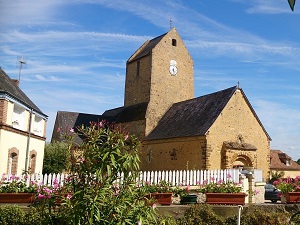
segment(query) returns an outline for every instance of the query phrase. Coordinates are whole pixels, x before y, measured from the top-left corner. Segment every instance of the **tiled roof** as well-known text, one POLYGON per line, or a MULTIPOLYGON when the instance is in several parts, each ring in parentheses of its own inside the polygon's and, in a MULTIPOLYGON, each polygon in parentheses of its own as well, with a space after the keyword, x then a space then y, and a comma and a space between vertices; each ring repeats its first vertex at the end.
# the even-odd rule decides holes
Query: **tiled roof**
POLYGON ((146 138, 146 140, 150 140, 170 138, 178 137, 199 136, 205 135, 205 134, 212 125, 226 105, 236 89, 236 86, 230 88, 210 94, 189 100, 173 104, 169 110, 165 114, 154 129, 146 138))
POLYGON ((27 96, 9 76, 0 68, 0 94, 4 94, 9 96, 11 98, 23 104, 27 107, 44 116, 47 117, 28 97, 27 96))
POLYGON ((164 34, 153 39, 149 41, 149 40, 144 43, 129 59, 127 62, 128 63, 143 57, 149 54, 152 50, 160 41, 167 33, 164 34))
POLYGON ((289 156, 285 153, 280 150, 270 150, 270 156, 271 160, 270 169, 281 170, 299 170, 300 172, 300 165, 299 165, 294 161, 292 160, 290 156, 289 156), (286 159, 290 160, 290 166, 286 165, 286 159))

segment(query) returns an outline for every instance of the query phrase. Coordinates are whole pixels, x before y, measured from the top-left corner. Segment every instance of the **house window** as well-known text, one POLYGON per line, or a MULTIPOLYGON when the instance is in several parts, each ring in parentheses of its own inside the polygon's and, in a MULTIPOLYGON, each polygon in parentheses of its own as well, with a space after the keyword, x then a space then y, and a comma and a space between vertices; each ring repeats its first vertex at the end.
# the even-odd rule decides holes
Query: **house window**
POLYGON ((43 119, 40 117, 36 115, 34 121, 33 128, 33 132, 38 135, 41 135, 42 131, 43 119))
POLYGON ((177 40, 176 39, 172 39, 172 46, 177 46, 177 40))
POLYGON ((290 166, 290 160, 288 159, 286 159, 286 166, 290 166))
POLYGON ((18 150, 15 148, 14 148, 10 150, 8 154, 7 172, 9 174, 13 175, 17 175, 18 159, 18 150))
POLYGON ((19 106, 15 104, 14 106, 12 118, 12 126, 15 128, 20 129, 24 129, 24 113, 25 109, 24 109, 19 106))

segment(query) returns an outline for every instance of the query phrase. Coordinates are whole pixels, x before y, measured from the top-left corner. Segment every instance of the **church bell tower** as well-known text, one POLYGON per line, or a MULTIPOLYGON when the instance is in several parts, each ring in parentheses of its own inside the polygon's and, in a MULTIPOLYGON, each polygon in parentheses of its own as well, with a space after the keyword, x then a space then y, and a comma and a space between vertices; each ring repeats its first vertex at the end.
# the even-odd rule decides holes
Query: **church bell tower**
POLYGON ((149 134, 157 124, 161 118, 173 103, 179 102, 194 98, 194 78, 193 61, 181 38, 174 27, 169 32, 150 40, 146 41, 127 61, 126 74, 125 90, 124 107, 131 106, 143 103, 148 105, 145 116, 145 136, 149 134))

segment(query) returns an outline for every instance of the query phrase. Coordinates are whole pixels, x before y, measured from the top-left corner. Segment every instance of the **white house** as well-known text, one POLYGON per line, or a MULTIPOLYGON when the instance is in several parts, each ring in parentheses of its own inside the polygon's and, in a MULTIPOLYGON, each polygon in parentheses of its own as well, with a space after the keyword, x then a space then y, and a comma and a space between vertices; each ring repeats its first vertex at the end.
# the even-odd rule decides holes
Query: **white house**
POLYGON ((19 87, 18 80, 12 80, 0 67, 0 173, 13 174, 20 174, 25 171, 32 173, 42 172, 45 142, 46 138, 46 124, 48 116, 43 113, 26 95, 19 87))

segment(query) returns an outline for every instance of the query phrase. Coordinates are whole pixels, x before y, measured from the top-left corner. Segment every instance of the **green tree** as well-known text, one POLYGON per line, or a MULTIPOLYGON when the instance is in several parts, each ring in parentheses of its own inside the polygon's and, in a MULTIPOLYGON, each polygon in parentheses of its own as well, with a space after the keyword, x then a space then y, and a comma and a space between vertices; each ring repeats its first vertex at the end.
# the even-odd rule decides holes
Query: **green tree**
POLYGON ((298 162, 296 163, 300 165, 300 158, 295 162, 298 162))
POLYGON ((69 163, 69 153, 68 146, 66 143, 60 142, 56 142, 52 143, 47 143, 45 147, 44 159, 43 164, 43 174, 57 173, 61 173, 67 170, 69 163))

